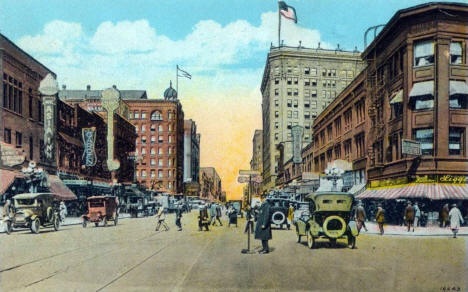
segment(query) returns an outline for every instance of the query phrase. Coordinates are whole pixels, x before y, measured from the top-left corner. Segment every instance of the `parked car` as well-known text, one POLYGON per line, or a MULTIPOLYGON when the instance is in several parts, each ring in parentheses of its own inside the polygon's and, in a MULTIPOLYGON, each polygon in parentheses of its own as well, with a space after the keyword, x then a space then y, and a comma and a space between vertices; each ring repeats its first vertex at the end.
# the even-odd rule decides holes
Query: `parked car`
POLYGON ((24 193, 13 196, 13 205, 14 215, 10 218, 5 219, 7 235, 8 233, 9 235, 13 228, 21 227, 30 228, 31 232, 38 234, 41 226, 46 227, 53 227, 55 231, 58 231, 60 227, 60 214, 59 205, 60 201, 56 199, 55 195, 51 193, 24 193))
POLYGON ((307 243, 309 248, 315 248, 317 238, 327 238, 334 247, 338 238, 347 238, 348 247, 354 248, 356 244, 356 237, 358 234, 356 223, 350 217, 354 198, 352 194, 341 192, 316 192, 305 197, 309 204, 309 208, 310 216, 299 218, 295 225, 296 226, 297 242, 301 242, 301 236, 307 236, 307 243))
POLYGON ((289 229, 290 227, 287 221, 290 200, 277 198, 268 198, 268 202, 270 203, 271 209, 271 222, 281 228, 283 228, 283 225, 286 225, 289 229))
POLYGON ((92 196, 87 199, 88 210, 87 214, 82 216, 83 220, 82 224, 85 229, 89 221, 90 222, 94 223, 96 227, 99 226, 99 223, 102 222, 103 226, 107 226, 108 221, 113 221, 114 226, 118 224, 118 219, 117 200, 115 196, 92 196))

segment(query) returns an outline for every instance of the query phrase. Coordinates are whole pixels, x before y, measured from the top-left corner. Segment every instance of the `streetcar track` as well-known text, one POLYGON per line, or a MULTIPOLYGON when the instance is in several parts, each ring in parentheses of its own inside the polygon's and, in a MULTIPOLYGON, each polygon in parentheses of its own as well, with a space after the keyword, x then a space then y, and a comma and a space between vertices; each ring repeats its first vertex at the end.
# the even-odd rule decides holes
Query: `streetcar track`
POLYGON ((144 263, 153 257, 158 254, 163 250, 169 246, 169 244, 166 245, 155 252, 138 263, 129 269, 112 280, 103 286, 96 290, 96 292, 98 292, 104 289, 120 279, 130 272, 144 263))

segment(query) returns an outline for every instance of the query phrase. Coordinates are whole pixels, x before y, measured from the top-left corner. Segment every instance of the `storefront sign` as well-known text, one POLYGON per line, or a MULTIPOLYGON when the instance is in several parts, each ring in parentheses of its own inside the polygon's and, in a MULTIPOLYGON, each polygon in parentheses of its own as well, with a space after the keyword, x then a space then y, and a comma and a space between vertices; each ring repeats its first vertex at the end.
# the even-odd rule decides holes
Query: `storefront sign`
POLYGON ((468 176, 446 175, 425 175, 423 176, 412 176, 400 178, 383 180, 377 181, 369 181, 369 187, 372 188, 392 186, 402 185, 411 183, 428 184, 434 183, 447 184, 468 184, 468 176))
POLYGON ((293 126, 291 130, 292 134, 293 144, 293 162, 296 163, 302 163, 302 140, 304 128, 302 126, 296 125, 297 126, 293 126))
POLYGON ((120 162, 114 158, 114 114, 115 110, 119 107, 120 99, 120 94, 118 90, 114 88, 108 88, 102 92, 102 106, 107 113, 107 120, 106 118, 107 126, 107 167, 109 171, 114 171, 120 168, 120 162))
POLYGON ((417 156, 421 155, 421 143, 419 142, 407 139, 402 139, 402 154, 417 155, 417 156))
POLYGON ((44 108, 44 152, 46 161, 53 165, 57 164, 56 163, 55 151, 56 137, 56 103, 58 88, 57 82, 53 76, 49 73, 40 83, 39 90, 42 95, 42 99, 44 108))
POLYGON ((22 151, 17 149, 12 146, 2 143, 0 143, 0 160, 1 164, 6 166, 11 167, 18 165, 20 165, 25 161, 25 157, 26 156, 22 155, 22 151))
POLYGON ((95 126, 90 128, 83 128, 82 131, 82 135, 84 148, 83 157, 84 162, 87 167, 91 167, 95 165, 97 160, 96 152, 95 151, 96 130, 95 126))

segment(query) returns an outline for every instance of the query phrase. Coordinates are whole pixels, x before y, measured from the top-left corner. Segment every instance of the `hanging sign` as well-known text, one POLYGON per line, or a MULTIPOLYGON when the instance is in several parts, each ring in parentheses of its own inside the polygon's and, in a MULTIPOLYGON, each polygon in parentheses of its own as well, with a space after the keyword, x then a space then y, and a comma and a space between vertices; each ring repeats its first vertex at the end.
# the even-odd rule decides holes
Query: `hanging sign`
POLYGON ((96 128, 94 127, 90 127, 92 128, 83 128, 82 131, 82 135, 84 147, 83 157, 84 163, 87 167, 91 167, 95 165, 97 161, 97 158, 95 150, 96 132, 96 128))
POLYGON ((302 126, 296 125, 297 126, 293 126, 291 130, 292 134, 293 144, 293 162, 296 163, 302 163, 302 140, 304 128, 302 126))

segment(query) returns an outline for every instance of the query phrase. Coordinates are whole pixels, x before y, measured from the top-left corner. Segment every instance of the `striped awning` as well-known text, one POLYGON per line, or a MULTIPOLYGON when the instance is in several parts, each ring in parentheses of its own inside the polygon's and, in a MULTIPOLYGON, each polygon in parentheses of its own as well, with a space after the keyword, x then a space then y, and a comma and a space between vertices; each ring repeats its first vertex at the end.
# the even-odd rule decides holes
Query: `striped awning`
POLYGON ((383 199, 414 198, 425 198, 433 200, 458 199, 468 199, 468 185, 446 184, 412 184, 404 186, 374 189, 368 189, 356 196, 359 199, 366 199, 370 198, 379 199, 383 199))

